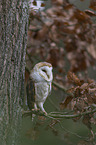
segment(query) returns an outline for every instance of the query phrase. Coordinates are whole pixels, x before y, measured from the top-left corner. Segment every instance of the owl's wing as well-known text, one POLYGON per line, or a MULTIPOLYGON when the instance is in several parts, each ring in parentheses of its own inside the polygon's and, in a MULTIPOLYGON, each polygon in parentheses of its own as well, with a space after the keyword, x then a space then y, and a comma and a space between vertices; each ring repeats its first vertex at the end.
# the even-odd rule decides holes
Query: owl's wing
POLYGON ((35 90, 33 81, 30 79, 29 79, 27 83, 26 89, 27 97, 27 103, 30 110, 32 110, 34 108, 35 96, 35 90))
POLYGON ((48 89, 49 95, 51 94, 52 84, 53 83, 49 83, 49 91, 48 89))

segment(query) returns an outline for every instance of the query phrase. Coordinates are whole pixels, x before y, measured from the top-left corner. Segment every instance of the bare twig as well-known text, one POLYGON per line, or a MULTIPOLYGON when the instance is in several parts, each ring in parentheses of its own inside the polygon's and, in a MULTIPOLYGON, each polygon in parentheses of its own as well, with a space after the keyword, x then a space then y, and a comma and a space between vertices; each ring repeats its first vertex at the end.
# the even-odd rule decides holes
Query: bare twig
POLYGON ((63 114, 65 115, 61 114, 52 114, 52 112, 48 114, 51 116, 55 118, 64 118, 69 119, 77 117, 86 115, 91 114, 96 112, 96 108, 91 111, 86 111, 82 113, 74 114, 75 115, 71 114, 73 115, 67 115, 63 114))
POLYGON ((54 81, 53 80, 52 84, 65 92, 68 90, 65 88, 65 87, 54 81))
POLYGON ((22 115, 25 116, 29 116, 33 114, 41 116, 46 116, 46 114, 45 113, 40 111, 41 110, 29 110, 25 111, 22 111, 22 115))
POLYGON ((52 84, 63 91, 67 94, 73 96, 73 94, 72 93, 68 93, 66 88, 58 83, 54 81, 53 80, 52 84))

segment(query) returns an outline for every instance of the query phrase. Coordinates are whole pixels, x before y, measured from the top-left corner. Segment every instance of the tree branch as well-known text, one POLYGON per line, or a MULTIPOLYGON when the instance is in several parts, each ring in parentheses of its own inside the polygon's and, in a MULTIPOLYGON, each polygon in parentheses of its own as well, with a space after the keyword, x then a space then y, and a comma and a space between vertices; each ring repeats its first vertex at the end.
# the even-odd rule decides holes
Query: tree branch
POLYGON ((73 94, 72 93, 68 93, 66 88, 58 83, 54 81, 53 80, 52 84, 63 91, 67 94, 73 96, 73 94))
POLYGON ((82 113, 75 114, 73 115, 74 114, 66 115, 63 113, 58 112, 60 113, 57 112, 51 112, 47 114, 44 114, 46 113, 39 111, 41 110, 37 110, 25 111, 22 112, 23 116, 28 115, 28 116, 32 114, 35 114, 40 116, 44 116, 50 118, 52 117, 53 119, 57 118, 58 119, 62 118, 71 119, 73 118, 82 116, 95 113, 96 112, 96 108, 90 111, 86 111, 82 113))

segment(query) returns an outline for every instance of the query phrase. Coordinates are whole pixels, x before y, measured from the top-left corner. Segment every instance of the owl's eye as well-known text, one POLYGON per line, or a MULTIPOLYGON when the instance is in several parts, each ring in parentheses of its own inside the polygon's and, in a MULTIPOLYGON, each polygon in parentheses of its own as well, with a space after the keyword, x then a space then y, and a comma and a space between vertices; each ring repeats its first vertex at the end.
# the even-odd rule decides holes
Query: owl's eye
POLYGON ((46 70, 44 69, 41 70, 45 73, 46 73, 47 77, 50 78, 50 76, 48 75, 46 70))
POLYGON ((47 74, 47 71, 44 69, 41 70, 47 74))

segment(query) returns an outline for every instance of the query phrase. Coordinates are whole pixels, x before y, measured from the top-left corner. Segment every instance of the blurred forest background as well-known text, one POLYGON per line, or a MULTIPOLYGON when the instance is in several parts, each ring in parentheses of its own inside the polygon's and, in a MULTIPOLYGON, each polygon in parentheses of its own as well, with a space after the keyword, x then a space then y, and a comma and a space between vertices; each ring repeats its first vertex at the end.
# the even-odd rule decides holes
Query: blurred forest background
POLYGON ((54 77, 52 93, 48 98, 44 105, 47 112, 54 112, 50 114, 53 115, 53 119, 47 119, 43 117, 35 118, 34 122, 32 122, 30 117, 24 118, 23 123, 23 141, 22 145, 26 145, 26 141, 29 145, 33 144, 35 145, 46 144, 53 144, 57 145, 58 143, 62 145, 65 143, 67 145, 77 144, 80 145, 91 145, 96 144, 96 107, 96 0, 58 0, 44 1, 40 1, 39 8, 38 10, 38 1, 34 0, 30 4, 29 17, 28 38, 27 42, 26 59, 26 67, 25 78, 26 84, 29 77, 29 70, 31 70, 35 64, 41 61, 46 61, 51 63, 53 67, 53 71, 54 77), (67 117, 63 117, 59 121, 59 115, 63 115, 68 115, 67 117), (26 121, 29 125, 29 130, 25 127, 26 121), (54 119, 54 114, 57 115, 57 119, 54 119), (60 114, 56 114, 57 111, 60 114), (24 135, 26 137, 24 140, 24 135))

